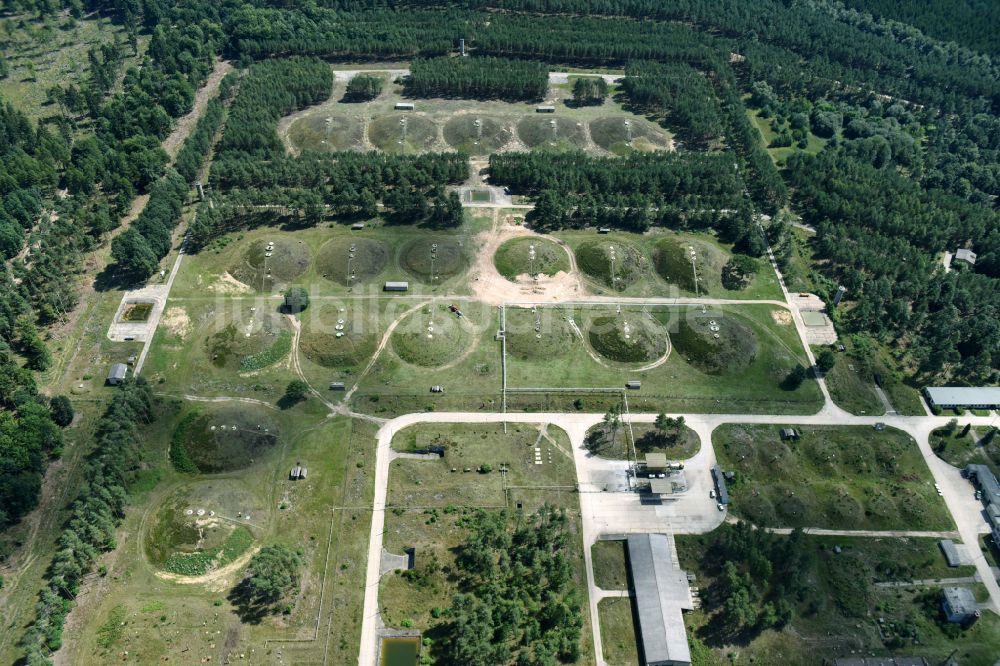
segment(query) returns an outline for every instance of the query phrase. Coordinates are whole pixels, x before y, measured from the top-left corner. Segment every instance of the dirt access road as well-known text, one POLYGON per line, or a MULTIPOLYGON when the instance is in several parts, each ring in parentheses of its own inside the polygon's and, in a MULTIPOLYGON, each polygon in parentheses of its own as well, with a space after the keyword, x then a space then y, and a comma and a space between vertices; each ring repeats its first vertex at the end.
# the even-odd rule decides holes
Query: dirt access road
MULTIPOLYGON (((46 489, 38 506, 29 518, 34 524, 28 538, 7 564, 16 568, 17 575, 10 577, 0 599, 0 604, 8 610, 7 619, 19 627, 33 611, 33 599, 28 603, 27 589, 22 587, 39 583, 41 571, 49 560, 38 556, 44 552, 43 540, 49 538, 57 528, 61 511, 76 493, 80 480, 80 469, 69 469, 83 464, 82 451, 67 451, 64 457, 65 464, 49 465, 43 484, 46 489), (14 599, 24 603, 7 604, 14 599), (20 553, 28 553, 23 559, 20 553)), ((105 294, 95 292, 94 279, 109 263, 111 239, 126 229, 148 203, 148 194, 136 198, 120 227, 107 236, 104 243, 84 259, 86 279, 80 282, 78 305, 63 324, 53 331, 54 337, 68 339, 66 349, 71 351, 58 357, 46 387, 51 388, 58 386, 82 349, 86 332, 105 294)), ((174 129, 161 145, 170 157, 171 162, 203 113, 208 102, 216 93, 223 78, 233 68, 229 62, 221 61, 216 63, 204 86, 197 92, 192 111, 176 121, 174 129)), ((0 655, 4 655, 20 632, 14 631, 0 631, 0 655)), ((67 631, 64 635, 68 640, 73 632, 67 631)), ((84 582, 84 588, 92 584, 89 580, 84 582)), ((73 612, 67 622, 72 623, 73 612)))

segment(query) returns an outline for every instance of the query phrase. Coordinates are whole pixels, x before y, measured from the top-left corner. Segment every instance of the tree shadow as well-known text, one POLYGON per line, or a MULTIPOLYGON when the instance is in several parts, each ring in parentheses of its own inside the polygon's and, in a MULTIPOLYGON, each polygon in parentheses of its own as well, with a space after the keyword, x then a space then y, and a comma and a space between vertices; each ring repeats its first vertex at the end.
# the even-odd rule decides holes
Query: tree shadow
POLYGON ((256 625, 269 615, 275 612, 275 603, 254 598, 251 591, 249 578, 245 578, 229 592, 227 599, 233 606, 237 615, 243 623, 256 625))
POLYGON ((143 286, 146 281, 146 277, 130 274, 121 270, 114 262, 106 266, 96 277, 94 283, 94 289, 98 292, 105 292, 117 290, 128 290, 143 286))
POLYGON ((282 410, 287 410, 304 401, 305 397, 298 398, 294 398, 284 394, 275 404, 282 410))

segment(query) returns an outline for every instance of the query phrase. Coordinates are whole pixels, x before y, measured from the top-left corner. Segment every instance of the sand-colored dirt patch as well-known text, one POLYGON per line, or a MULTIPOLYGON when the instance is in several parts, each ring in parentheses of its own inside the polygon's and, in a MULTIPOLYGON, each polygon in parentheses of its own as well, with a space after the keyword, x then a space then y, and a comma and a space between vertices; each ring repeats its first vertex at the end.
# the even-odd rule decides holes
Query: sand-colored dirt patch
POLYGON ((782 309, 783 310, 771 310, 770 314, 773 320, 777 325, 786 326, 792 324, 792 317, 790 312, 782 309))
POLYGON ((227 271, 220 275, 218 280, 215 284, 208 286, 208 290, 223 294, 239 294, 253 292, 252 288, 248 285, 238 280, 227 271))
POLYGON ((172 307, 167 309, 161 318, 160 324, 165 327, 172 336, 182 339, 186 339, 191 330, 191 322, 186 310, 181 307, 172 307))

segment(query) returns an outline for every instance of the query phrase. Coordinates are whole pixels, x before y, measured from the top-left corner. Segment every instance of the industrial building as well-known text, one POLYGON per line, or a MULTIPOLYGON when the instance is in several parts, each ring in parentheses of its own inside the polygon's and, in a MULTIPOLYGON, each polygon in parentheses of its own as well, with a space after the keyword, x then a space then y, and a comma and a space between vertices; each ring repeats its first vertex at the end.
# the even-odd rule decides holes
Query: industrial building
POLYGON ((949 567, 957 567, 964 564, 964 559, 959 552, 957 547, 951 539, 944 539, 939 542, 939 546, 944 556, 949 567))
POLYGON ((969 588, 957 587, 945 587, 942 592, 943 596, 942 606, 947 620, 952 623, 960 624, 966 627, 975 622, 980 614, 974 595, 969 588))
POLYGON ((682 612, 694 609, 687 574, 679 568, 671 537, 659 534, 628 535, 627 543, 631 582, 633 588, 640 641, 641 664, 645 666, 690 666, 691 658, 682 612))
POLYGON ((942 409, 958 408, 981 409, 995 409, 1000 408, 1000 387, 925 387, 924 393, 931 407, 942 409))
POLYGON ((972 250, 963 248, 956 251, 953 258, 953 261, 962 261, 971 266, 975 266, 977 258, 976 253, 972 250))
POLYGON ((964 476, 970 479, 977 488, 986 510, 985 512, 986 520, 994 539, 1000 543, 1000 483, 988 466, 980 464, 968 464, 963 472, 964 476))
POLYGON ((107 376, 106 381, 107 384, 113 386, 117 385, 126 378, 128 369, 127 365, 123 363, 115 363, 111 368, 107 376))
POLYGON ((994 503, 1000 505, 1000 483, 988 466, 981 464, 968 464, 965 469, 965 476, 974 482, 979 490, 981 491, 984 504, 994 503))

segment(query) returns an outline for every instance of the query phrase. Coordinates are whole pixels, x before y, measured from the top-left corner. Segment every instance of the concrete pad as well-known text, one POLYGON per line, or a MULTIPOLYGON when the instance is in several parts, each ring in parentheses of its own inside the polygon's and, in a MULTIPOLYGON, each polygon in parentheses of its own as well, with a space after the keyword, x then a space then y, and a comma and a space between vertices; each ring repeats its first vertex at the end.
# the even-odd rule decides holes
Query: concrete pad
POLYGON ((127 291, 123 295, 122 300, 107 333, 107 337, 113 341, 123 341, 128 338, 144 342, 152 338, 164 308, 169 289, 169 285, 153 285, 127 291), (145 322, 126 322, 121 319, 127 307, 137 303, 151 303, 153 307, 148 318, 145 322))

